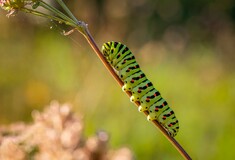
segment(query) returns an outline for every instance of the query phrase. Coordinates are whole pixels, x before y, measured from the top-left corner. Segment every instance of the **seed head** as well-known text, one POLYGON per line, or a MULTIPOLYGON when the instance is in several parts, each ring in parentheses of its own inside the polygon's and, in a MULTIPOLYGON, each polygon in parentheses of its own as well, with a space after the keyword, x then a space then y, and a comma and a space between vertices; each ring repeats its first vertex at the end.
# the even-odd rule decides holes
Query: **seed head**
POLYGON ((25 0, 0 0, 0 4, 1 8, 3 8, 5 10, 10 11, 19 9, 25 6, 26 2, 25 4, 25 0))

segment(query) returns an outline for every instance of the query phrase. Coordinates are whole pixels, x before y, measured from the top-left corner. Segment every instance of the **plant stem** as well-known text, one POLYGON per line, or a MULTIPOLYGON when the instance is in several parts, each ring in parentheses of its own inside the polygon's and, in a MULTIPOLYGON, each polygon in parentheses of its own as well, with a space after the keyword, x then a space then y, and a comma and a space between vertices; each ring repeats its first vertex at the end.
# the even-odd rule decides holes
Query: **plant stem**
POLYGON ((76 21, 73 20, 57 9, 53 7, 50 5, 49 5, 43 1, 40 1, 40 6, 50 11, 61 18, 75 25, 76 25, 76 21))
POLYGON ((75 27, 77 26, 73 23, 67 21, 58 17, 45 14, 41 12, 37 11, 27 8, 20 8, 20 10, 26 13, 30 13, 35 15, 38 16, 54 20, 60 22, 62 22, 66 24, 71 26, 75 27))
POLYGON ((64 3, 62 0, 56 0, 59 4, 69 16, 71 18, 75 21, 74 22, 78 23, 79 22, 76 18, 68 8, 64 3))
MULTIPOLYGON (((113 77, 118 83, 121 87, 125 84, 122 81, 115 72, 114 70, 103 55, 99 49, 94 39, 90 33, 87 26, 85 25, 82 26, 79 26, 79 28, 83 28, 83 32, 82 32, 84 36, 96 54, 108 70, 113 77), (84 32, 85 30, 85 34, 84 32)), ((166 130, 162 127, 158 121, 152 121, 155 126, 159 128, 162 133, 171 143, 177 150, 182 156, 183 157, 187 160, 191 160, 191 158, 189 155, 179 143, 172 137, 168 134, 166 130)), ((139 102, 135 102, 136 106, 138 107, 140 104, 139 102)), ((126 92, 129 97, 131 96, 131 92, 126 92)), ((147 117, 148 113, 147 111, 146 111, 144 113, 147 117)), ((77 30, 81 32, 79 29, 77 30)))

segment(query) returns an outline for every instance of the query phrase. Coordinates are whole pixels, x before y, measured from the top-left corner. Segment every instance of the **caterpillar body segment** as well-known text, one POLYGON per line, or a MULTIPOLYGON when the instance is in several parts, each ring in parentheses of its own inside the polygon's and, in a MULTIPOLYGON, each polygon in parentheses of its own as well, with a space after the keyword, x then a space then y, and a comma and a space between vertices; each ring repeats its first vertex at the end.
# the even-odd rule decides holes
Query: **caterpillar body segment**
POLYGON ((140 101, 141 98, 147 93, 151 90, 155 88, 154 87, 152 83, 147 79, 141 83, 137 86, 132 89, 132 96, 130 97, 130 101, 133 102, 140 101))
POLYGON ((141 112, 148 111, 149 115, 147 117, 148 120, 155 120, 159 122, 168 132, 170 136, 174 137, 178 133, 179 127, 179 123, 177 119, 173 110, 169 106, 167 102, 162 97, 158 90, 156 90, 151 82, 147 78, 140 68, 138 63, 136 61, 135 57, 125 44, 124 46, 121 42, 106 42, 102 47, 102 52, 104 56, 117 73, 120 78, 124 84, 122 88, 123 91, 130 91, 132 94, 130 100, 132 102, 140 102, 140 106, 137 108, 141 112))
POLYGON ((119 71, 128 65, 132 63, 136 62, 135 58, 131 52, 127 54, 122 60, 117 63, 114 67, 117 71, 119 71))
POLYGON ((131 63, 131 64, 120 70, 118 73, 119 76, 123 81, 130 76, 138 72, 142 72, 141 71, 138 64, 136 63, 131 63))
POLYGON ((148 111, 151 105, 158 101, 160 101, 162 98, 159 92, 159 90, 158 92, 155 88, 151 90, 140 99, 140 105, 138 109, 140 113, 141 112, 148 111))
POLYGON ((124 84, 122 88, 123 91, 132 91, 132 89, 147 79, 144 73, 142 72, 138 72, 128 77, 124 80, 124 84))

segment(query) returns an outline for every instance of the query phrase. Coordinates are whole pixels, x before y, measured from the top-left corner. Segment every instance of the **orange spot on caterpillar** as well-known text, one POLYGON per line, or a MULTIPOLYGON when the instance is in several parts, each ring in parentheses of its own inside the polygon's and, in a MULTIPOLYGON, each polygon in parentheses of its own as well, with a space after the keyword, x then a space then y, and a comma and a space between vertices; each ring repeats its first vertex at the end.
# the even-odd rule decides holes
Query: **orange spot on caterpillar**
POLYGON ((167 126, 170 127, 174 125, 170 124, 167 126))

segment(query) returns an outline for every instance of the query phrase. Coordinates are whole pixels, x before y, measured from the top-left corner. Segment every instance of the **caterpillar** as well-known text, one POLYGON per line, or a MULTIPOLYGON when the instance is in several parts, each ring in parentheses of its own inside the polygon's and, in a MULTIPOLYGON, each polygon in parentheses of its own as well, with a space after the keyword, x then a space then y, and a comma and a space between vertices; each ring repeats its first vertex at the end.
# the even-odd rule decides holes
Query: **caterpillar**
POLYGON ((173 111, 169 106, 165 99, 163 99, 160 93, 147 78, 145 74, 142 71, 134 56, 127 46, 119 42, 108 42, 103 44, 102 49, 102 53, 109 63, 114 69, 124 84, 122 88, 123 92, 131 92, 130 101, 134 103, 138 101, 140 104, 138 108, 139 112, 148 111, 147 119, 150 121, 157 120, 167 131, 169 135, 173 137, 177 135, 179 128, 179 123, 173 111))

